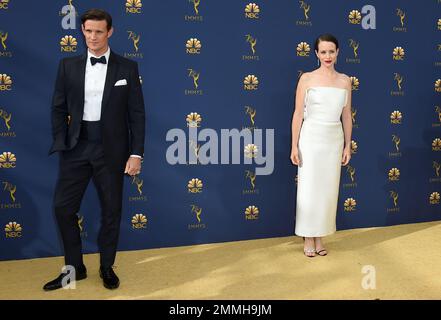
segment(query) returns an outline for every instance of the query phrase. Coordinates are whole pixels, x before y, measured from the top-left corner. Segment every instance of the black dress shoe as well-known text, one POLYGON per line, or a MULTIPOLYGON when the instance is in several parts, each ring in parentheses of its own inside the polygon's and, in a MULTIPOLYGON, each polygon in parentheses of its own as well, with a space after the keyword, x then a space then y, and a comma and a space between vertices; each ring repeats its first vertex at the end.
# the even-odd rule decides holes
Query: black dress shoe
POLYGON ((103 284, 105 288, 110 289, 115 289, 119 287, 119 279, 113 270, 112 267, 100 267, 100 276, 103 280, 103 284))
MULTIPOLYGON (((43 288, 46 291, 50 291, 62 288, 63 286, 63 277, 71 275, 68 273, 61 273, 57 278, 45 284, 43 288)), ((80 267, 76 268, 75 273, 75 281, 83 280, 83 279, 87 278, 87 271, 85 266, 80 267)))

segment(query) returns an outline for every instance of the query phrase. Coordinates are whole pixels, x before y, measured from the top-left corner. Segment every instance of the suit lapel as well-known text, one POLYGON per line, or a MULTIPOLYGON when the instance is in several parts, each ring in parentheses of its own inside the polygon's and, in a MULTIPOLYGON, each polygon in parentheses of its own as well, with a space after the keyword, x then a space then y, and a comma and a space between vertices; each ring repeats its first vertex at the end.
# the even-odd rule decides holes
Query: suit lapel
POLYGON ((86 53, 82 55, 78 62, 78 69, 77 69, 79 73, 78 75, 79 83, 79 87, 78 87, 80 91, 78 94, 80 106, 81 114, 81 118, 84 111, 85 93, 85 75, 87 59, 87 51, 86 53))
POLYGON ((116 58, 112 51, 111 52, 109 58, 108 66, 106 76, 105 84, 101 108, 101 117, 107 105, 115 82, 117 73, 118 65, 116 58))

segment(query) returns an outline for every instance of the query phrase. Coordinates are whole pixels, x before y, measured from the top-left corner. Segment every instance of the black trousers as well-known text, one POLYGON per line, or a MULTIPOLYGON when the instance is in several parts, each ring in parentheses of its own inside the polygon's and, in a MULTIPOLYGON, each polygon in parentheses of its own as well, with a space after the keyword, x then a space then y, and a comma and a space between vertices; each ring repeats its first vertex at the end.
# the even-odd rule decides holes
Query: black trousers
POLYGON ((102 143, 94 141, 80 140, 72 150, 61 152, 60 157, 59 174, 54 196, 54 209, 64 248, 65 258, 65 264, 76 267, 83 266, 82 247, 77 214, 80 209, 81 202, 91 178, 96 187, 101 207, 101 224, 98 239, 98 245, 100 253, 100 264, 104 267, 111 267, 115 260, 120 228, 123 186, 123 172, 112 172, 105 163, 102 143))

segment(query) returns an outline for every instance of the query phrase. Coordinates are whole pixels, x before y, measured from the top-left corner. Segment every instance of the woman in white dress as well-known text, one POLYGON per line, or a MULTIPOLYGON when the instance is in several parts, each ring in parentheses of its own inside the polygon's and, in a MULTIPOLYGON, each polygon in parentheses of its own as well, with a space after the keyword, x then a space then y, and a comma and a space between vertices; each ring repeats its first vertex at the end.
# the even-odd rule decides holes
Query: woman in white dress
POLYGON ((347 165, 351 157, 351 136, 352 130, 351 107, 351 79, 346 75, 335 71, 339 49, 337 38, 329 34, 324 34, 317 38, 315 45, 315 52, 317 56, 319 67, 311 72, 303 73, 299 80, 296 92, 294 115, 292 121, 292 136, 291 161, 298 166, 298 180, 295 234, 304 238, 304 254, 309 257, 313 257, 317 255, 323 256, 327 254, 321 238, 336 232, 336 215, 341 167, 347 165))

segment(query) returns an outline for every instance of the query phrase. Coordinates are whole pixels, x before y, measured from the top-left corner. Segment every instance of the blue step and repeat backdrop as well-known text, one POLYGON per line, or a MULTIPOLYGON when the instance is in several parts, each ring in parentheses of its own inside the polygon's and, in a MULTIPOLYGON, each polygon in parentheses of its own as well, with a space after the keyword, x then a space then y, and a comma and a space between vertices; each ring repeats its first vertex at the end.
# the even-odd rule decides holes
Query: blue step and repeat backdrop
MULTIPOLYGON (((119 250, 128 250, 197 244, 293 235, 295 221, 296 169, 290 162, 291 128, 295 87, 301 73, 318 67, 313 47, 317 35, 327 32, 335 34, 340 42, 337 70, 351 76, 353 95, 352 117, 353 123, 352 162, 342 170, 337 221, 338 230, 441 220, 440 194, 441 190, 441 1, 360 1, 230 0, 220 1, 198 0, 114 0, 110 1, 54 0, 48 1, 0 0, 0 232, 0 260, 43 257, 62 255, 60 240, 51 206, 58 165, 58 156, 47 156, 51 140, 50 114, 51 100, 58 61, 63 58, 83 53, 85 49, 78 16, 91 7, 103 8, 113 16, 115 31, 110 43, 114 51, 138 62, 146 104, 147 117, 146 148, 143 171, 138 178, 126 178, 119 250), (262 133, 264 138, 230 148, 229 156, 221 146, 223 131, 243 128, 262 133), (166 156, 178 135, 186 142, 186 155, 180 164, 170 164, 166 156), (196 158, 208 149, 219 164, 192 163, 190 155, 196 158), (221 160, 229 159, 232 153, 240 157, 240 164, 220 164, 221 160), (269 174, 256 176, 256 167, 266 167, 269 174), (167 132, 180 132, 167 142, 167 132), (191 136, 190 128, 206 135, 191 136), (275 131, 272 144, 270 128, 275 131)), ((84 253, 97 252, 96 240, 99 226, 100 211, 95 189, 91 183, 78 213, 84 253)), ((320 202, 321 194, 312 194, 316 201, 320 202)))

